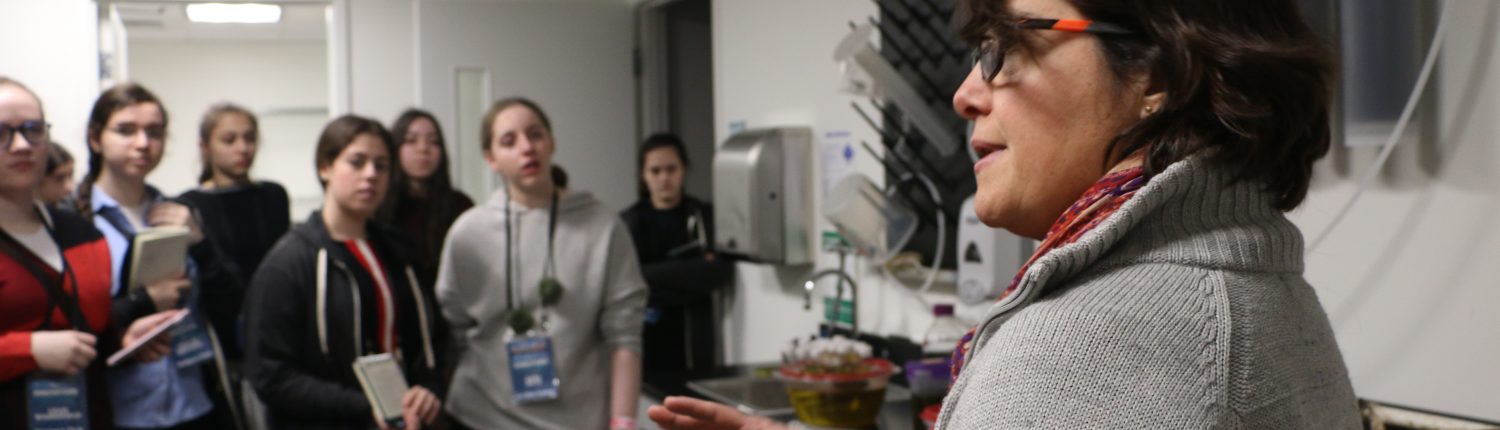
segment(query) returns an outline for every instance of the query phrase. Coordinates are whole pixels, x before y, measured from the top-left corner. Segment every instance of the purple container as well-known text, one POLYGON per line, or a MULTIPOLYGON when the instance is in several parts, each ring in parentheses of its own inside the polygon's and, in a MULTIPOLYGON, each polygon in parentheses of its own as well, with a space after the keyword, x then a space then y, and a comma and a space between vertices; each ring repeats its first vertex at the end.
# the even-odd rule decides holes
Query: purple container
POLYGON ((907 361, 904 366, 905 374, 913 395, 920 396, 940 396, 947 391, 951 375, 951 359, 946 357, 907 361))

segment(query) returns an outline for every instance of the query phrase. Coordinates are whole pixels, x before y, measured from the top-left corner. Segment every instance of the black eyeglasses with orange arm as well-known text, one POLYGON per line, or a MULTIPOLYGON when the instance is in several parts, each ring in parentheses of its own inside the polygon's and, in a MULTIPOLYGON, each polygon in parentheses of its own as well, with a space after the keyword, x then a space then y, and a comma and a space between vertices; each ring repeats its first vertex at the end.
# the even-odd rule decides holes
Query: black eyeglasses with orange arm
MULTIPOLYGON (((1131 35, 1136 33, 1124 26, 1091 20, 1077 19, 1021 19, 1015 23, 1013 28, 1017 30, 1048 30, 1105 35, 1131 35)), ((974 53, 974 62, 980 66, 983 79, 987 82, 993 80, 1003 66, 1005 55, 1012 45, 1014 41, 1003 41, 993 38, 985 41, 974 53)))

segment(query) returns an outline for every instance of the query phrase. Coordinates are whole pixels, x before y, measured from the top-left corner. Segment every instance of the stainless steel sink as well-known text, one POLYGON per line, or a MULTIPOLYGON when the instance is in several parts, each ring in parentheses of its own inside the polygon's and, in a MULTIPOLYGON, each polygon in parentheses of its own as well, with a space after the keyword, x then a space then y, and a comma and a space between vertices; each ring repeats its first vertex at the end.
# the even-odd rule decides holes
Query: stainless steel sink
MULTIPOLYGON (((689 388, 712 400, 732 406, 747 414, 763 416, 782 422, 794 420, 796 415, 781 381, 769 377, 741 376, 735 377, 691 381, 686 384, 689 388)), ((904 429, 911 428, 913 422, 910 391, 901 386, 889 385, 886 391, 886 398, 878 423, 880 429, 904 429)))

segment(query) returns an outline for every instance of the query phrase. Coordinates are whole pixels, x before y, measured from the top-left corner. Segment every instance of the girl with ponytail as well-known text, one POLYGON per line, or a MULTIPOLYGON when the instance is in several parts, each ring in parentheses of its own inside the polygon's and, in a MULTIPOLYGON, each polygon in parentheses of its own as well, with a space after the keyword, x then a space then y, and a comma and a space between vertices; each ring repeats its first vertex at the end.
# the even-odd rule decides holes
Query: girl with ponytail
MULTIPOLYGON (((287 191, 276 182, 251 180, 250 171, 257 154, 261 135, 256 116, 247 108, 231 103, 222 103, 210 107, 200 121, 198 142, 203 164, 199 178, 200 188, 186 192, 179 199, 186 202, 196 210, 206 236, 222 254, 225 265, 239 285, 249 286, 251 276, 272 246, 290 227, 289 200, 287 191)), ((232 361, 238 362, 241 355, 237 336, 233 342, 226 342, 226 353, 232 361)), ((241 301, 237 296, 224 311, 227 315, 239 315, 241 301)))

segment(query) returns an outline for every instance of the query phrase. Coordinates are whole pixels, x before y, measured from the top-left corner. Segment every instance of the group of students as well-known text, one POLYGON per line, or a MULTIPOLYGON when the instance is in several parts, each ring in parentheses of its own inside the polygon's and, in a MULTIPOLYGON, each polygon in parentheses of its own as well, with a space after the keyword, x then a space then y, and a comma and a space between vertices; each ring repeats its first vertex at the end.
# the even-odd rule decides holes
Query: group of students
MULTIPOLYGON (((230 103, 209 108, 198 131, 203 164, 198 188, 170 198, 145 181, 162 158, 169 116, 160 100, 143 86, 126 82, 101 93, 88 118, 86 175, 73 187, 71 159, 50 138, 40 98, 20 82, 0 78, 0 261, 0 428, 32 428, 38 415, 37 382, 71 384, 81 392, 88 429, 385 429, 392 426, 369 403, 353 366, 357 359, 394 356, 410 386, 401 401, 405 428, 634 428, 642 365, 643 331, 663 345, 684 344, 678 335, 656 326, 691 325, 704 295, 675 274, 689 272, 724 280, 729 269, 712 251, 712 207, 681 193, 688 160, 681 141, 669 135, 652 136, 641 148, 641 202, 618 216, 588 192, 558 185, 552 124, 540 106, 524 97, 496 101, 485 115, 481 132, 484 160, 506 183, 479 206, 451 185, 442 130, 434 116, 415 108, 402 114, 389 129, 369 118, 346 114, 327 123, 317 141, 313 159, 324 193, 322 205, 302 222, 292 226, 286 190, 249 176, 260 135, 255 114, 230 103), (185 274, 146 283, 129 279, 134 235, 163 225, 185 227, 191 232, 185 274), (147 345, 118 365, 106 365, 104 357, 140 341, 147 345), (171 320, 171 336, 141 339, 171 320)), ((661 367, 711 359, 711 353, 678 349, 652 358, 661 367)))

